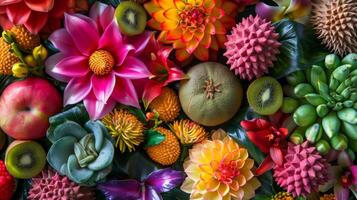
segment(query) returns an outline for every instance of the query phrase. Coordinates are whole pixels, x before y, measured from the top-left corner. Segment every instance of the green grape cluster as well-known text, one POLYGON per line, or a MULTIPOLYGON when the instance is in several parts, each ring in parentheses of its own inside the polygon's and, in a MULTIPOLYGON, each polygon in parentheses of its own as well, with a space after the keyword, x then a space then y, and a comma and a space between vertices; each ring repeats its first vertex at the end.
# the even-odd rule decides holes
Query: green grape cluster
POLYGON ((282 111, 288 113, 293 113, 293 118, 298 127, 290 136, 290 140, 295 143, 300 143, 305 139, 316 146, 319 152, 324 154, 328 152, 331 147, 336 150, 344 150, 348 148, 353 152, 357 152, 357 54, 351 53, 340 60, 338 56, 332 54, 325 56, 325 63, 321 66, 315 65, 303 71, 298 71, 291 74, 286 78, 289 85, 285 88, 285 92, 289 97, 284 97, 284 102, 282 107, 282 111))

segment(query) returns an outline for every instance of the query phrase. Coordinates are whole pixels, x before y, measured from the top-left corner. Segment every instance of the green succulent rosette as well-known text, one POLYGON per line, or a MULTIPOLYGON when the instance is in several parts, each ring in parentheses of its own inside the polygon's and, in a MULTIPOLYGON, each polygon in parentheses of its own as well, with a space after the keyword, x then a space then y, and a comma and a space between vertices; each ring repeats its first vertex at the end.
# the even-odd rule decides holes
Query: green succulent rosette
POLYGON ((62 175, 66 176, 73 181, 82 185, 92 186, 99 182, 102 182, 111 171, 114 154, 114 145, 104 125, 99 121, 90 121, 88 115, 83 106, 76 106, 64 112, 49 118, 50 126, 47 133, 47 137, 52 144, 47 155, 47 159, 49 164, 62 175))
POLYGON ((286 79, 289 84, 285 89, 285 94, 289 96, 284 99, 282 111, 288 113, 293 113, 294 122, 300 127, 292 133, 291 141, 302 141, 295 138, 303 138, 316 146, 320 153, 326 154, 332 148, 339 151, 348 149, 356 153, 357 149, 354 144, 357 144, 357 54, 352 53, 345 56, 342 60, 337 56, 333 54, 327 55, 323 64, 315 65, 304 71, 297 71, 289 75, 286 79), (293 107, 297 109, 288 109, 293 107))

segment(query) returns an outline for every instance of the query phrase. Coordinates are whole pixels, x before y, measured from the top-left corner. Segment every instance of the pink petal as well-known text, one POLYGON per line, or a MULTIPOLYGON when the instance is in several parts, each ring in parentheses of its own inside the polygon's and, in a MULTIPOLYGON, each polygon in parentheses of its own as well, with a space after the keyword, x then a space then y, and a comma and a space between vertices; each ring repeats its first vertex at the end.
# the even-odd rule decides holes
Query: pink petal
POLYGON ((80 52, 85 55, 89 56, 97 47, 99 39, 99 35, 97 30, 97 26, 95 22, 90 18, 83 15, 76 14, 70 15, 72 14, 65 14, 65 27, 68 32, 72 38, 80 52))
POLYGON ((5 6, 11 4, 17 3, 23 1, 21 0, 4 0, 0 1, 0 6, 5 6))
POLYGON ((145 32, 141 34, 136 36, 126 37, 125 40, 128 43, 134 46, 135 48, 135 54, 138 54, 144 50, 148 43, 152 34, 154 34, 150 31, 145 31, 145 32))
MULTIPOLYGON (((1 14, 0 15, 0 26, 4 28, 2 29, 10 29, 13 25, 14 24, 10 22, 6 14, 6 8, 5 10, 5 14, 1 14)), ((0 8, 0 13, 1 13, 1 6, 0 8)))
POLYGON ((149 80, 145 86, 145 87, 142 98, 145 109, 147 109, 147 108, 152 101, 161 94, 162 90, 163 84, 155 82, 156 81, 149 80))
POLYGON ((7 15, 9 19, 12 23, 17 25, 20 24, 24 24, 28 19, 31 13, 31 11, 25 4, 21 3, 16 3, 18 4, 12 4, 7 6, 6 9, 7 15))
POLYGON ((89 71, 88 61, 88 57, 82 56, 70 56, 64 58, 53 67, 52 72, 70 77, 80 77, 86 75, 89 71))
POLYGON ((99 41, 99 47, 97 48, 109 50, 115 58, 117 65, 121 65, 124 61, 129 52, 130 51, 135 48, 133 46, 125 44, 123 44, 122 37, 122 36, 119 29, 117 24, 113 21, 105 30, 99 41))
POLYGON ((114 12, 115 12, 113 7, 99 2, 96 2, 91 8, 89 15, 90 17, 91 18, 95 20, 98 26, 98 29, 100 26, 101 30, 101 31, 105 30, 108 25, 113 21, 114 17, 114 12))
POLYGON ((66 57, 65 55, 61 53, 57 53, 57 54, 51 56, 47 59, 45 64, 46 68, 45 69, 46 73, 57 80, 64 82, 68 82, 71 78, 67 76, 60 74, 54 72, 54 67, 55 69, 56 64, 66 57))
POLYGON ((352 174, 353 178, 353 183, 356 187, 357 185, 357 165, 354 165, 350 167, 350 170, 352 174))
POLYGON ((49 36, 49 40, 53 43, 54 47, 55 47, 63 53, 67 55, 78 55, 80 54, 78 50, 75 45, 74 41, 73 40, 69 34, 66 29, 62 28, 63 29, 59 29, 54 32, 49 36))
POLYGON ((40 12, 48 12, 53 8, 54 4, 54 0, 40 0, 42 1, 36 0, 24 0, 24 1, 28 7, 32 10, 40 12))
POLYGON ((175 68, 170 68, 169 71, 169 76, 165 83, 166 84, 179 80, 185 79, 186 77, 186 76, 180 69, 173 67, 175 68))
POLYGON ((135 107, 140 108, 140 107, 137 94, 132 82, 131 81, 131 80, 123 78, 117 78, 116 80, 116 84, 112 94, 112 98, 122 104, 131 106, 135 107))
POLYGON ((85 107, 91 119, 92 120, 96 120, 101 118, 107 114, 112 111, 115 106, 116 102, 112 99, 110 99, 105 103, 101 101, 97 100, 93 92, 91 92, 83 101, 85 107))
POLYGON ((146 78, 150 76, 151 74, 144 63, 140 60, 136 58, 131 56, 127 56, 123 64, 119 66, 116 67, 115 72, 116 70, 116 75, 123 78, 136 79, 146 78))
POLYGON ((47 22, 48 17, 48 13, 44 13, 32 11, 31 14, 25 24, 24 24, 25 26, 31 33, 36 34, 44 27, 47 22))
POLYGON ((79 102, 85 98, 88 95, 92 88, 92 84, 90 80, 91 76, 89 75, 86 76, 77 78, 75 78, 71 79, 66 87, 64 91, 64 105, 74 104, 79 102))
POLYGON ((334 193, 337 200, 348 200, 349 198, 349 188, 346 188, 342 186, 342 185, 338 183, 338 185, 337 183, 334 187, 334 193))
POLYGON ((99 76, 93 75, 91 79, 91 80, 93 87, 93 91, 96 97, 99 101, 107 102, 110 97, 112 94, 115 84, 115 80, 116 80, 114 72, 111 73, 105 76, 99 76))
POLYGON ((278 166, 282 165, 283 163, 283 156, 282 152, 280 148, 272 147, 270 147, 270 155, 274 163, 278 166))

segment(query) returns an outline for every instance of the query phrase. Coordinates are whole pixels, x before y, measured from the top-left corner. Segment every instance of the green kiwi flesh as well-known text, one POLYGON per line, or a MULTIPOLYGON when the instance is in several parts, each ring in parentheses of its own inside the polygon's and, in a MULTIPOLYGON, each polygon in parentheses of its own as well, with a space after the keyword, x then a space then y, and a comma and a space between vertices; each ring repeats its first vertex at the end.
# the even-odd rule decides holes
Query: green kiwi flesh
POLYGON ((11 143, 6 152, 5 159, 5 163, 6 167, 10 174, 16 178, 24 179, 28 179, 34 177, 40 173, 45 166, 46 162, 46 154, 43 148, 39 143, 32 141, 20 141, 18 140, 11 143))
POLYGON ((145 29, 147 20, 147 16, 145 11, 143 7, 140 5, 134 2, 130 1, 124 1, 120 3, 116 9, 115 14, 116 20, 119 26, 122 33, 129 36, 137 35, 143 33, 145 29))
POLYGON ((249 104, 256 113, 263 115, 267 115, 274 114, 282 106, 283 100, 283 93, 282 88, 279 82, 275 79, 271 77, 262 77, 252 82, 248 88, 247 93, 248 102, 249 104))

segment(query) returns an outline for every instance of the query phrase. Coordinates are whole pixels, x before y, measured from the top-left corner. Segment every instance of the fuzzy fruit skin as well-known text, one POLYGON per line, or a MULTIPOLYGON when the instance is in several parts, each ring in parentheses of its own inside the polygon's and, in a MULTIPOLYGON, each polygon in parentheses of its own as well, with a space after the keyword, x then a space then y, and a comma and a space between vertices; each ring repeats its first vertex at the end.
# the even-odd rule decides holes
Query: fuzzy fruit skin
POLYGON ((54 86, 44 79, 38 78, 27 78, 27 79, 15 82, 9 85, 3 92, 0 98, 0 126, 5 133, 16 139, 28 140, 29 139, 38 139, 44 137, 47 129, 49 125, 48 121, 49 117, 61 111, 62 105, 62 99, 61 95, 54 86))
POLYGON ((181 81, 180 85, 179 94, 180 102, 183 110, 190 119, 202 125, 209 126, 215 126, 224 123, 233 117, 238 110, 242 101, 243 91, 239 79, 225 66, 221 64, 213 62, 206 62, 193 66, 187 73, 189 79, 181 81), (220 91, 213 92, 212 98, 208 98, 205 89, 206 81, 212 80, 213 84, 220 91))
POLYGON ((1 159, 0 162, 0 200, 10 200, 15 189, 15 182, 13 177, 9 174, 3 161, 1 159))
POLYGON ((162 165, 170 165, 176 162, 180 155, 180 146, 178 141, 174 135, 170 130, 160 127, 159 127, 155 129, 157 131, 164 135, 165 135, 165 140, 159 144, 154 146, 151 146, 146 149, 146 151, 150 158, 156 162, 162 165))
POLYGON ((177 95, 174 90, 167 87, 164 87, 162 91, 161 95, 157 97, 150 103, 149 108, 150 110, 158 112, 159 116, 160 119, 166 122, 168 122, 172 121, 178 117, 180 113, 181 109, 179 99, 177 95))

